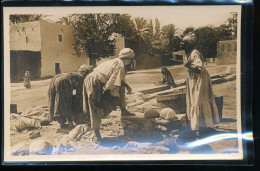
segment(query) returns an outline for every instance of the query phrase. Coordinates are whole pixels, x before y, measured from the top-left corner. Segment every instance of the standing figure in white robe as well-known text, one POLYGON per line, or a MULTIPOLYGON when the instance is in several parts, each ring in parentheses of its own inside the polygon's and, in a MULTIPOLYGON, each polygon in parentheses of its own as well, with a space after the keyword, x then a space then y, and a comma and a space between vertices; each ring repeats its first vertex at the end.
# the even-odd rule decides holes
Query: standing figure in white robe
POLYGON ((198 50, 194 49, 194 38, 191 34, 184 37, 182 43, 185 53, 186 57, 185 58, 184 65, 187 69, 188 73, 187 77, 186 86, 187 91, 186 94, 187 115, 190 122, 191 129, 196 131, 198 138, 199 132, 200 127, 213 127, 214 124, 220 123, 218 111, 215 101, 212 85, 211 78, 208 72, 204 66, 203 58, 202 54, 198 50))

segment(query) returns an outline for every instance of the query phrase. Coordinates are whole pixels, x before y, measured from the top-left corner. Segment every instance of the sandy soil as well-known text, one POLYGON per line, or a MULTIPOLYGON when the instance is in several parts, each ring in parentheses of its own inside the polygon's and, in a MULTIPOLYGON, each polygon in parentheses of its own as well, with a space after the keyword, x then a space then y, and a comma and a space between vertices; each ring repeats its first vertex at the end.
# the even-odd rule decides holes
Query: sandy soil
MULTIPOLYGON (((22 83, 11 83, 11 104, 17 104, 18 108, 18 112, 24 112, 28 108, 35 106, 47 105, 47 92, 50 80, 50 79, 43 80, 31 81, 32 89, 27 90, 23 87, 22 83)), ((213 85, 215 96, 224 96, 223 117, 222 123, 216 126, 215 133, 231 132, 234 133, 237 131, 237 122, 236 99, 236 81, 232 81, 224 83, 213 85)), ((79 142, 81 148, 73 152, 77 154, 94 153, 108 153, 115 152, 115 148, 116 149, 126 145, 129 140, 120 138, 123 135, 111 136, 108 129, 103 129, 101 133, 105 137, 113 137, 113 145, 98 145, 90 143, 79 142)), ((126 80, 130 85, 133 89, 133 91, 141 87, 145 87, 155 83, 160 80, 160 68, 155 68, 157 69, 143 70, 130 72, 127 76, 126 80)), ((210 146, 213 149, 214 153, 220 153, 233 152, 237 150, 237 140, 233 139, 229 140, 220 141, 215 143, 211 143, 210 146), (225 150, 229 148, 229 151, 225 150)), ((54 139, 60 138, 68 132, 57 132, 58 123, 53 122, 53 124, 48 126, 43 126, 41 130, 41 135, 40 139, 50 140, 48 141, 54 142, 54 139)), ((12 132, 11 137, 11 146, 15 146, 17 144, 21 142, 28 142, 35 141, 28 138, 31 131, 26 131, 21 133, 12 132)), ((168 67, 172 73, 175 80, 184 79, 186 78, 186 72, 183 66, 174 66, 168 67)), ((210 74, 214 74, 219 73, 225 70, 226 66, 220 66, 214 65, 212 66, 207 66, 208 70, 210 74)), ((115 111, 117 112, 113 112, 112 116, 117 116, 119 111, 115 111)), ((232 66, 232 73, 235 73, 235 68, 236 67, 232 66)), ((145 142, 146 143, 152 142, 150 140, 145 142)), ((116 150, 119 154, 121 150, 116 150)), ((140 151, 145 153, 148 151, 144 151, 140 151)))

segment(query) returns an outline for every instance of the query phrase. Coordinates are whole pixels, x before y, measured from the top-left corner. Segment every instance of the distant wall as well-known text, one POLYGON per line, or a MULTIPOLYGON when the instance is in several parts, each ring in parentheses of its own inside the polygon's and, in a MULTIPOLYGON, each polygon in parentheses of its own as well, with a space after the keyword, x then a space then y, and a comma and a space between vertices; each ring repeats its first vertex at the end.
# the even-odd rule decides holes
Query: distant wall
POLYGON ((226 41, 219 41, 217 47, 217 56, 216 63, 219 64, 236 64, 237 58, 237 41, 235 40, 230 40, 226 41))
POLYGON ((9 36, 10 34, 10 50, 16 50, 16 51, 20 50, 39 51, 41 50, 41 40, 40 29, 40 25, 39 21, 33 21, 35 22, 30 22, 15 24, 10 25, 9 36))
POLYGON ((161 55, 151 55, 143 54, 139 54, 135 56, 136 64, 136 69, 144 69, 151 68, 155 67, 162 66, 162 59, 161 55))
POLYGON ((113 59, 119 56, 119 52, 124 48, 125 48, 125 38, 123 37, 116 37, 115 40, 115 54, 114 55, 109 57, 111 59, 113 59))
POLYGON ((56 75, 55 74, 55 63, 59 63, 61 73, 66 72, 68 72, 77 71, 78 67, 83 64, 89 64, 89 58, 87 57, 76 57, 73 45, 74 41, 74 37, 72 33, 72 29, 70 26, 66 25, 57 24, 51 23, 44 21, 40 21, 41 33, 41 42, 42 46, 41 50, 42 62, 41 72, 42 76, 56 75), (59 42, 59 38, 62 39, 62 42, 59 42))

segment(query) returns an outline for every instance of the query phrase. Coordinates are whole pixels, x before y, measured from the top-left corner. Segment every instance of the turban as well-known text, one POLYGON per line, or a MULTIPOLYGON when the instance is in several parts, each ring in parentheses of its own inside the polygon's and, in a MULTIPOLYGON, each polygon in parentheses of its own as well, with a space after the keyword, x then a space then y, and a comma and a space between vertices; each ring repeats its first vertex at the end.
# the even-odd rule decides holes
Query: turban
POLYGON ((190 44, 195 44, 195 37, 194 33, 190 33, 188 34, 183 38, 183 42, 186 42, 190 44))
POLYGON ((135 55, 134 51, 129 48, 125 48, 121 50, 119 54, 119 58, 121 59, 125 59, 128 58, 133 59, 135 55))
POLYGON ((78 72, 88 72, 92 70, 92 68, 91 67, 84 64, 80 66, 78 70, 78 72))

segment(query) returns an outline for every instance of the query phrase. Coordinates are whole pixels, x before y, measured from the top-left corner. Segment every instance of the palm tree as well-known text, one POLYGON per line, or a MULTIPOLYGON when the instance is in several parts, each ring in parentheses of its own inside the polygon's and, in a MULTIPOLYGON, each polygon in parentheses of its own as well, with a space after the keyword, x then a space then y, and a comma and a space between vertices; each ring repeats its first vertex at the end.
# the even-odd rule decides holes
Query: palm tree
POLYGON ((66 17, 62 17, 59 19, 60 20, 56 22, 64 25, 68 25, 72 26, 74 23, 74 22, 70 16, 66 17))
POLYGON ((161 31, 160 27, 160 23, 158 19, 156 17, 155 22, 155 31, 154 35, 156 40, 160 40, 161 31))
POLYGON ((173 24, 168 24, 170 25, 163 26, 161 32, 161 34, 164 46, 167 52, 168 51, 170 54, 178 45, 179 44, 178 39, 176 35, 176 32, 177 30, 173 24))
POLYGON ((147 20, 142 17, 140 17, 142 18, 138 17, 134 19, 135 23, 135 27, 136 35, 137 39, 141 42, 139 43, 146 43, 149 39, 149 29, 148 25, 147 20))
POLYGON ((36 14, 29 14, 21 15, 17 14, 13 14, 9 16, 10 24, 15 24, 27 22, 37 21, 42 20, 46 17, 50 15, 36 14))

